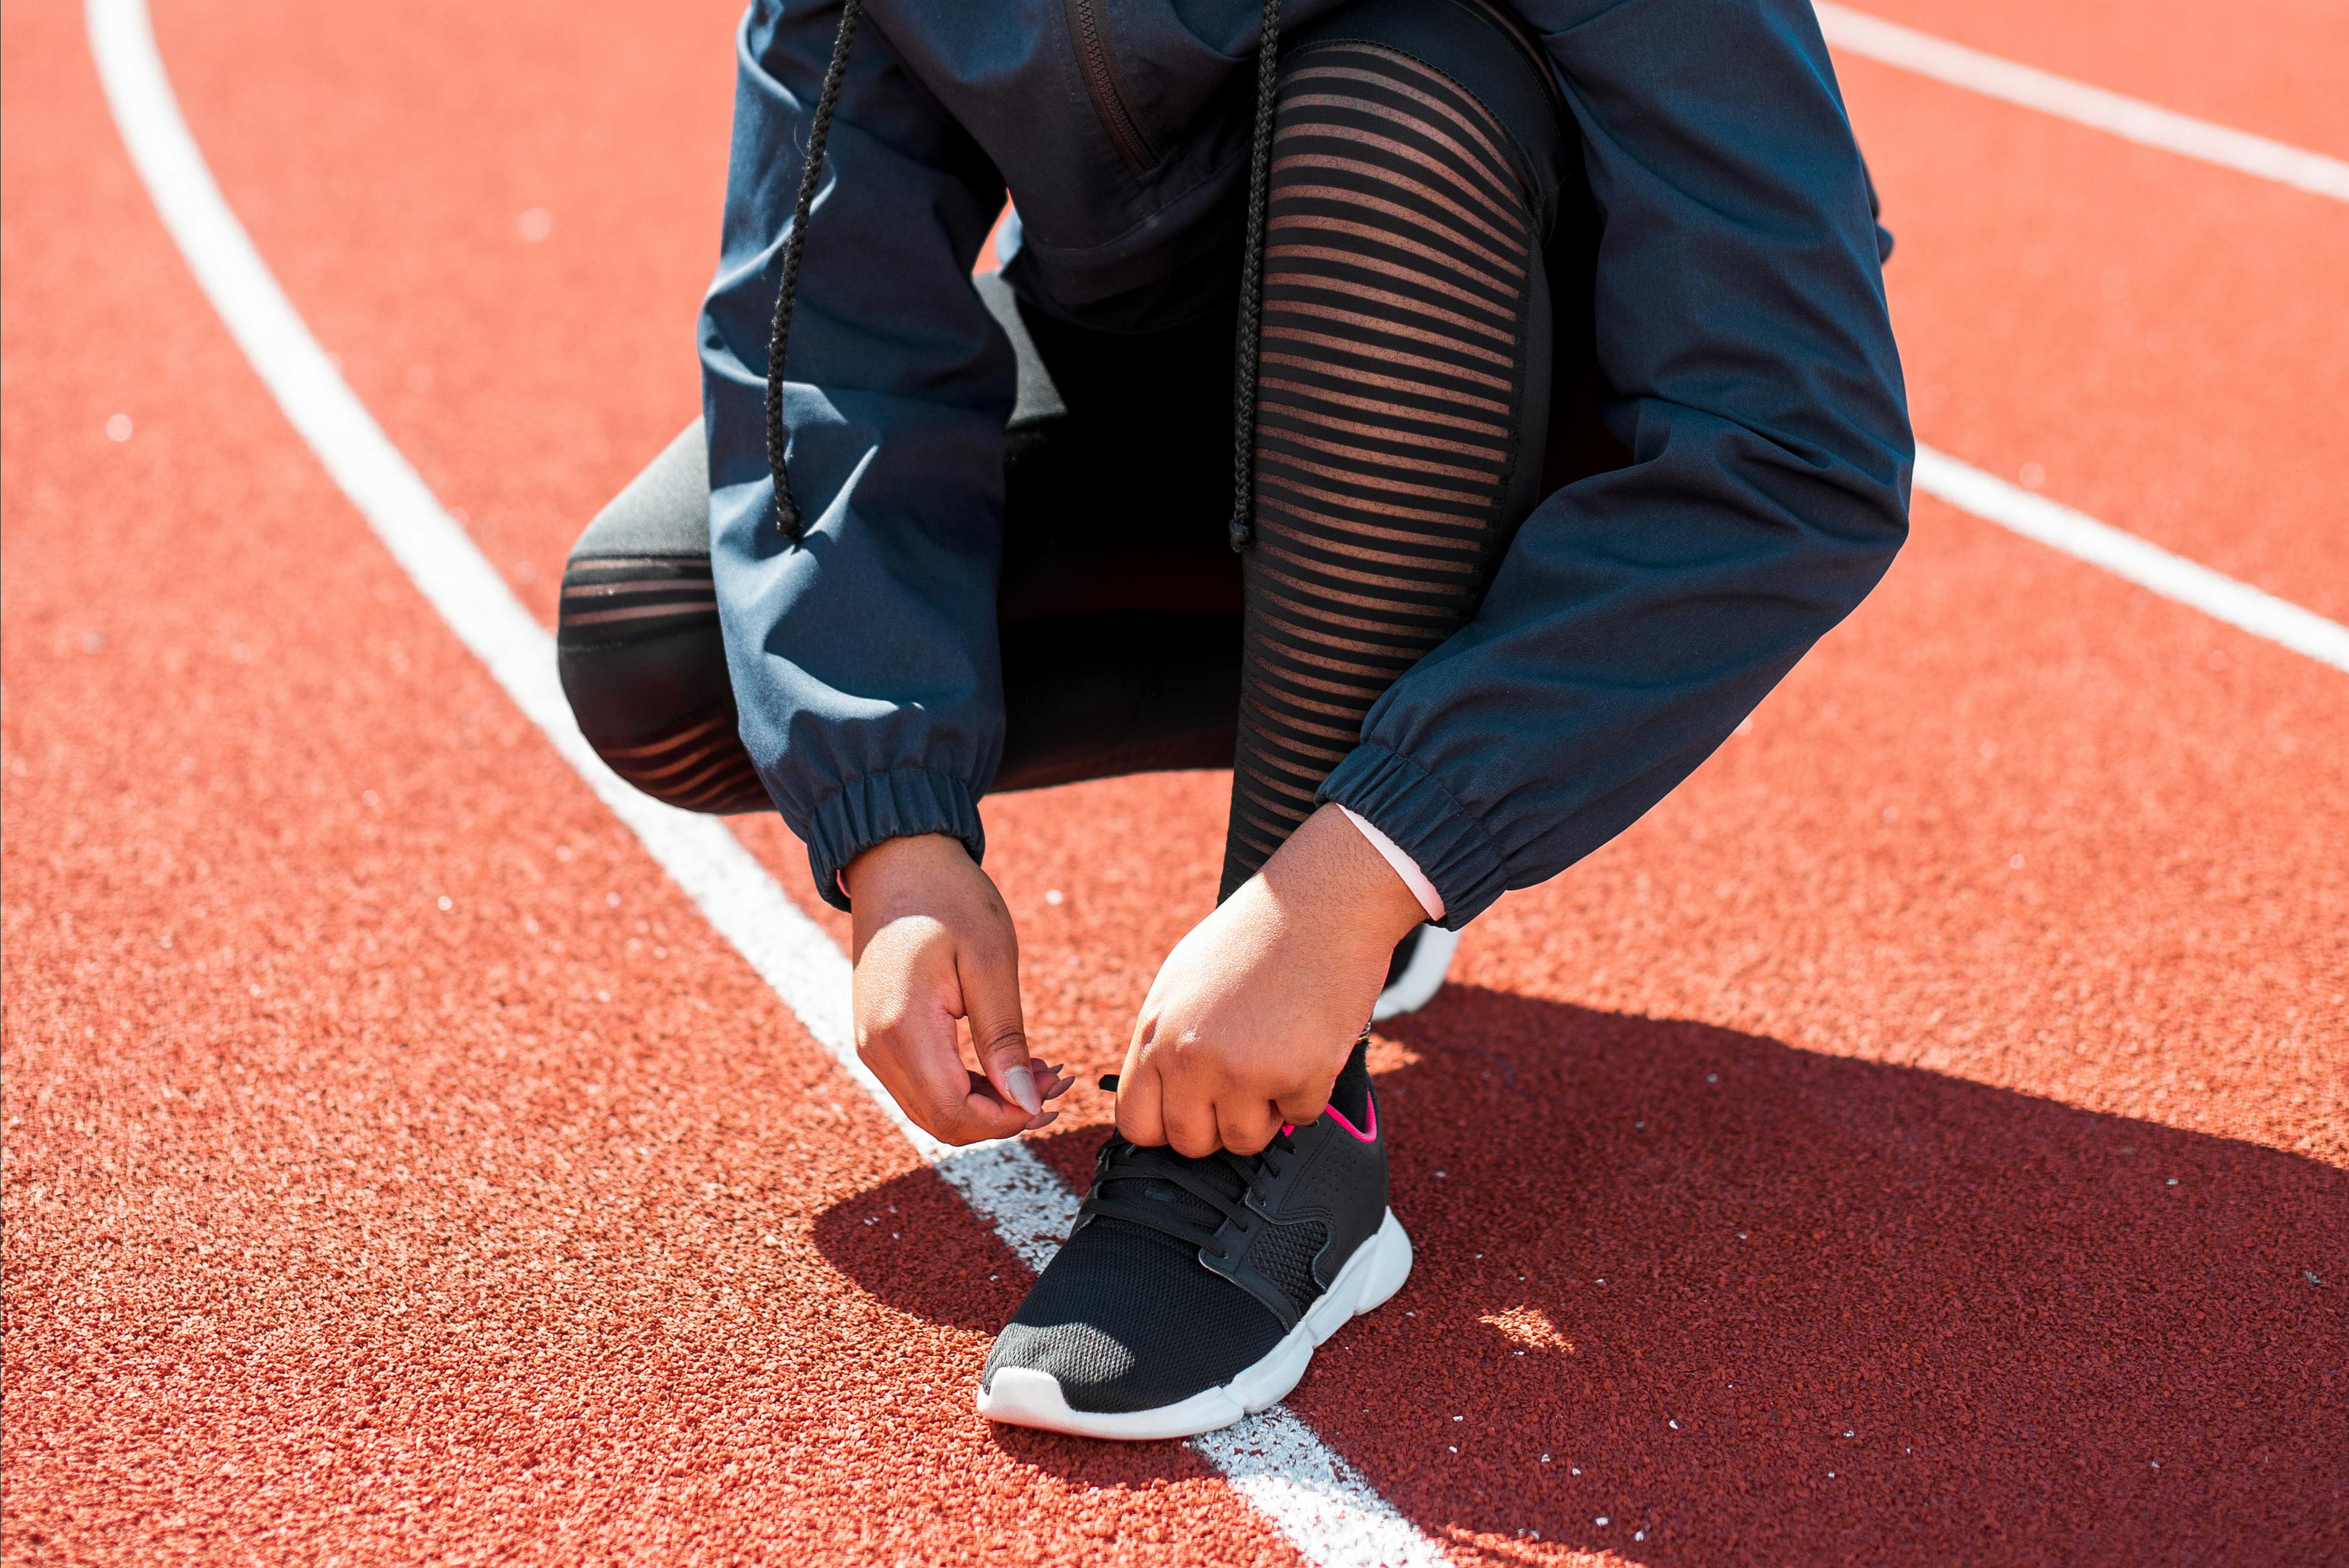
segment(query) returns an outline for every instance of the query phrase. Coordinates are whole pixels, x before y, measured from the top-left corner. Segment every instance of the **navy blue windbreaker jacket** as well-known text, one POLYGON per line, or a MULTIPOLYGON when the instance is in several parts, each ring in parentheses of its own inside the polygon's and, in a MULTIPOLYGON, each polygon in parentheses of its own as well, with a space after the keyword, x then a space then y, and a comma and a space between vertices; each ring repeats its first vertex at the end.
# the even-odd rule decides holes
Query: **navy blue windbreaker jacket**
MULTIPOLYGON (((839 869, 889 836, 944 831, 983 852, 980 809, 1005 734, 994 613, 1015 356, 969 276, 1009 187, 1025 232, 1005 279, 1036 307, 1112 331, 1174 325, 1209 305, 1192 283, 1240 244, 1258 0, 1097 0, 1154 162, 1096 114, 1062 0, 866 0, 811 220, 786 366, 787 466, 808 531, 798 548, 779 534, 764 446, 765 350, 808 123, 839 18, 838 0, 753 0, 743 25, 721 263, 700 319, 716 582, 744 742, 828 898, 845 908, 839 869)), ((1808 648, 1870 591, 1904 537, 1912 448, 1867 177, 1807 0, 1510 0, 1541 37, 1577 122, 1602 227, 1594 303, 1605 424, 1632 460, 1549 494, 1521 527, 1475 621, 1412 668, 1370 712, 1360 743, 1321 790, 1379 826, 1425 870, 1456 929, 1508 890, 1540 882, 1621 831, 1694 769, 1808 648)), ((1299 31, 1343 0, 1288 0, 1283 26, 1299 31)))

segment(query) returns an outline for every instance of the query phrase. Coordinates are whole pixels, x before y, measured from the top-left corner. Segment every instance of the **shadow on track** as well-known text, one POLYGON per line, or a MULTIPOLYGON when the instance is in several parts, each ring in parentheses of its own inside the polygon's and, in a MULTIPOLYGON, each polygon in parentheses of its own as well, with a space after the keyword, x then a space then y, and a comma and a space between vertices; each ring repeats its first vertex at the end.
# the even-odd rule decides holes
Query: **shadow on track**
MULTIPOLYGON (((814 1243, 833 1266, 895 1309, 922 1319, 992 1336, 1016 1308, 1030 1276, 1009 1248, 978 1222, 957 1195, 926 1168, 896 1176, 823 1212, 812 1229, 814 1243), (901 1242, 905 1234, 952 1239, 942 1248, 909 1248, 901 1242)), ((1208 1474, 1205 1461, 1175 1443, 1111 1444, 999 1427, 994 1438, 1012 1457, 1090 1486, 1146 1489, 1154 1483, 1208 1474)), ((1088 1171, 1102 1132, 1088 1129, 1052 1139, 1060 1167, 1073 1151, 1088 1171)))
MULTIPOLYGON (((1520 1533, 1650 1563, 2338 1562, 2349 1526, 2349 1175, 2313 1160, 1897 1066, 1831 1057, 1700 1023, 1634 1018, 1455 985, 1392 1032, 1419 1059, 1379 1079, 1395 1136, 1394 1204, 1419 1244, 1419 1266, 1402 1295, 1326 1346, 1290 1403, 1406 1514, 1439 1537, 1473 1535, 1509 1556, 1520 1533)), ((827 1212, 815 1237, 833 1264, 903 1311, 991 1333, 1001 1282, 978 1290, 874 1243, 868 1209, 954 1202, 926 1171, 827 1212)), ((1108 1485, 1137 1474, 1134 1453, 1003 1428, 1003 1448, 1050 1472, 1108 1485)), ((1038 1152, 1071 1178, 1087 1171, 1098 1129, 1039 1140, 1038 1152)))

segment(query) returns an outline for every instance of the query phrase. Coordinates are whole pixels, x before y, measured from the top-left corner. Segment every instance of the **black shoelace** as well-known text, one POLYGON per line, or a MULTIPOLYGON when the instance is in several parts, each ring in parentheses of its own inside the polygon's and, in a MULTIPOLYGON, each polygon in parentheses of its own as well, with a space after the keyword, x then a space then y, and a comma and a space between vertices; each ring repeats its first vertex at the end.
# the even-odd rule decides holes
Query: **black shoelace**
MULTIPOLYGON (((1263 0, 1239 316, 1236 380, 1235 489, 1233 513, 1226 527, 1234 551, 1242 551, 1254 540, 1252 455, 1256 419, 1257 356, 1261 316, 1261 270, 1267 189, 1274 114, 1273 91, 1279 28, 1280 0, 1263 0)), ((798 544, 805 527, 791 492, 785 463, 786 433, 783 414, 784 360, 809 217, 820 178, 823 158, 861 10, 861 0, 843 0, 842 17, 810 125, 807 148, 789 235, 786 241, 769 346, 765 401, 767 454, 773 480, 778 524, 786 542, 798 544)))
POLYGON ((1264 1202, 1263 1180, 1278 1177, 1295 1148, 1291 1133, 1284 1129, 1260 1153, 1241 1156, 1224 1150, 1204 1159, 1188 1159, 1164 1147, 1142 1147, 1112 1135, 1098 1156, 1095 1178, 1085 1205, 1092 1212, 1164 1234, 1188 1246, 1207 1250, 1227 1263, 1235 1254, 1216 1242, 1216 1234, 1226 1220, 1244 1236, 1261 1221, 1247 1206, 1248 1199, 1264 1202))

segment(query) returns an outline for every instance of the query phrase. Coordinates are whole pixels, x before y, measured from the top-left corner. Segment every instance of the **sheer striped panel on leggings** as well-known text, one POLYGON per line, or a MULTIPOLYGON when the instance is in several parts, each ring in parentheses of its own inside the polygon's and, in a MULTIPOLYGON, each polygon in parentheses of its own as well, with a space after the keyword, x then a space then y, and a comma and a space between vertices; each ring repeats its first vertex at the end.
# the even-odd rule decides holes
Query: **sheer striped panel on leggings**
POLYGON ((1466 624, 1479 606, 1506 541, 1538 252, 1535 222, 1506 134, 1487 109, 1438 71, 1372 44, 1330 43, 1297 57, 1279 90, 1269 187, 1255 458, 1257 538, 1246 559, 1246 646, 1232 810, 1223 892, 1247 881, 1311 810, 1319 784, 1358 743, 1368 709, 1413 664, 1466 624))
POLYGON ((668 804, 690 810, 736 814, 768 809, 768 796, 739 737, 738 713, 724 680, 722 643, 710 561, 706 557, 575 557, 565 571, 559 609, 558 652, 567 684, 583 674, 592 677, 593 695, 572 694, 584 733, 606 763, 626 782, 668 804))

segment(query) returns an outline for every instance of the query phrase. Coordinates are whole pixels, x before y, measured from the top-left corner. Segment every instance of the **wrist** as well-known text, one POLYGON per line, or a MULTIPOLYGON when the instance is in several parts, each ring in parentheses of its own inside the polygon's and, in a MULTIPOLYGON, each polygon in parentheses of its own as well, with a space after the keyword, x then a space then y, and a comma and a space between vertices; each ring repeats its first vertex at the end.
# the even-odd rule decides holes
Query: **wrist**
POLYGON ((1295 831, 1260 874, 1276 898, 1296 917, 1358 939, 1366 949, 1382 955, 1428 917, 1417 895, 1388 861, 1335 804, 1324 804, 1295 831))
POLYGON ((940 877, 952 878, 977 868, 962 841, 949 834, 927 833, 886 839, 864 850, 841 870, 840 878, 858 917, 884 917, 906 891, 938 886, 940 877))

